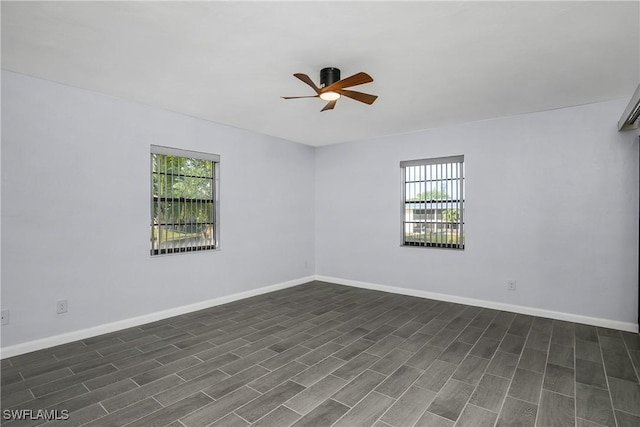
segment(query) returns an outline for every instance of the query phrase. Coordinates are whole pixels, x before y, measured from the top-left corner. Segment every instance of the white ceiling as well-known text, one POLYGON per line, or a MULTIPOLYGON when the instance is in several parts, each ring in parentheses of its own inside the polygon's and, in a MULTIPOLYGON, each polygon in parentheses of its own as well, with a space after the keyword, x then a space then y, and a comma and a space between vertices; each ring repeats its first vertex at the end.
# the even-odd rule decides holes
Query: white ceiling
POLYGON ((640 81, 640 9, 638 1, 554 2, 393 2, 12 2, 2 1, 2 68, 277 137, 316 146, 375 137, 498 117, 629 97, 640 81), (376 81, 352 89, 380 96, 372 106, 341 98, 333 111, 319 112, 325 103, 318 99, 282 100, 280 96, 313 95, 312 89, 292 76, 296 72, 306 73, 319 84, 319 69, 329 66, 341 68, 343 78, 364 70, 376 81))

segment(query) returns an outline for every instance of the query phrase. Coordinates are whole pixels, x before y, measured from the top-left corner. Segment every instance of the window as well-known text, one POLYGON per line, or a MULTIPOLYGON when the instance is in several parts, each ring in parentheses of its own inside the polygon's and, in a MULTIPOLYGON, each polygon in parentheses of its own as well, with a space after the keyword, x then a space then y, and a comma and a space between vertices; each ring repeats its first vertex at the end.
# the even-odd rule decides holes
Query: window
POLYGON ((202 153, 157 146, 151 146, 151 203, 150 248, 151 255, 178 253, 216 249, 218 245, 218 191, 219 155, 202 153))
POLYGON ((405 161, 400 162, 403 183, 402 194, 402 246, 440 247, 447 248, 464 249, 464 169, 464 156, 452 156, 439 158, 405 161))

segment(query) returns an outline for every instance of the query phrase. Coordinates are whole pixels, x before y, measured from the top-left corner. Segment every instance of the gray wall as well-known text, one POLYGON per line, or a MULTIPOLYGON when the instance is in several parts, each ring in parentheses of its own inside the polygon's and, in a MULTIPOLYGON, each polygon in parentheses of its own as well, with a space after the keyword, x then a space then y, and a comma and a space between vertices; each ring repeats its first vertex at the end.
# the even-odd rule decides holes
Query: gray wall
POLYGON ((638 199, 638 132, 618 133, 615 126, 626 100, 506 118, 365 141, 314 148, 8 72, 2 72, 2 307, 11 310, 11 324, 2 327, 2 348, 53 337, 309 277, 313 275, 529 307, 636 324, 637 315, 638 199), (221 251, 158 257, 148 256, 149 194, 149 146, 155 144, 221 154, 221 251), (467 172, 466 224, 467 248, 463 251, 400 247, 400 160, 464 154, 467 172), (55 300, 69 300, 69 314, 55 315, 55 300), (506 280, 517 280, 517 292, 506 291, 506 280))
POLYGON ((327 146, 316 150, 316 270, 322 276, 522 306, 637 324, 638 202, 638 149, 637 132, 617 133, 616 122, 627 104, 625 100, 505 118, 382 138, 370 141, 327 146), (400 160, 465 154, 466 176, 466 249, 462 251, 422 248, 400 247, 400 160), (517 280, 516 292, 506 290, 507 280, 517 280))
POLYGON ((13 73, 2 72, 2 308, 10 309, 10 324, 2 327, 2 347, 79 330, 310 276, 314 273, 314 150, 310 147, 208 122, 13 73), (221 155, 221 250, 213 252, 157 257, 149 256, 149 151, 152 144, 216 153, 221 155), (69 313, 56 316, 55 301, 68 298, 69 313))

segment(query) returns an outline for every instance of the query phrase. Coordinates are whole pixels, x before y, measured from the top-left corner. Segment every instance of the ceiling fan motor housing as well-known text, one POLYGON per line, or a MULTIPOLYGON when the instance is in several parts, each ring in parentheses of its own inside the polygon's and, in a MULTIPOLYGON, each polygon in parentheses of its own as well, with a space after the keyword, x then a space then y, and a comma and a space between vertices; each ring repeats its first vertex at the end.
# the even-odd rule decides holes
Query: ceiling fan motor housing
POLYGON ((321 87, 325 87, 340 80, 340 70, 336 68, 332 67, 323 68, 320 72, 320 81, 321 87))

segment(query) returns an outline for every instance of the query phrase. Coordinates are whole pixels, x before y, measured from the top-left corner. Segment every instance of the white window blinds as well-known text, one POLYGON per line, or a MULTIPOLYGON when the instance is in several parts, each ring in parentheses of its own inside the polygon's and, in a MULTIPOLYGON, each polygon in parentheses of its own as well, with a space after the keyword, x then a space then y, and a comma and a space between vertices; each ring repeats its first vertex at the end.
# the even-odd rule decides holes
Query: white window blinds
POLYGON ((402 178, 402 246, 408 246, 438 247, 445 248, 464 249, 464 156, 452 156, 436 158, 404 161, 400 162, 402 178))

